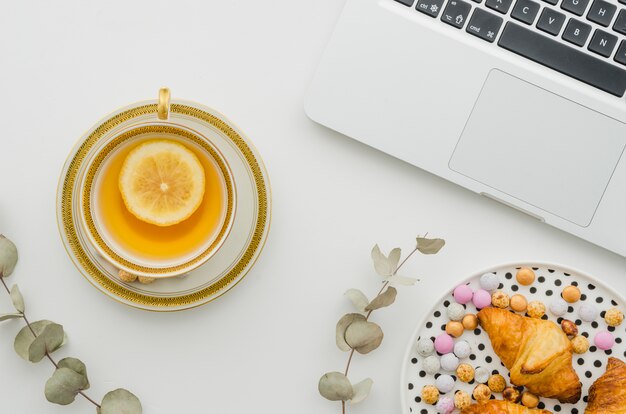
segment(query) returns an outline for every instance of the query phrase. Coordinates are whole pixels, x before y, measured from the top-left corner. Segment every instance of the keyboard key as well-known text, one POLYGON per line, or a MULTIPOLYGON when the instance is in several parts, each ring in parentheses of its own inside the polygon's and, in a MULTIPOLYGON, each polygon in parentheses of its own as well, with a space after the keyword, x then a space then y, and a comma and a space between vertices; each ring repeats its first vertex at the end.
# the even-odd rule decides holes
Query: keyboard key
POLYGON ((624 65, 626 65, 626 40, 622 40, 622 41, 615 56, 615 61, 624 65))
POLYGON ((613 27, 613 31, 614 30, 622 34, 626 34, 626 9, 620 10, 620 11, 613 27))
POLYGON ((497 11, 504 14, 508 13, 509 10, 513 0, 486 0, 486 1, 485 5, 489 8, 497 11))
POLYGON ((414 1, 415 0, 394 0, 409 7, 413 5, 414 1))
POLYGON ((617 37, 611 34, 605 32, 601 30, 597 29, 594 34, 589 44, 588 49, 602 56, 606 57, 610 56, 617 42, 617 37))
POLYGON ((467 32, 489 42, 493 42, 497 36, 498 33, 503 22, 503 18, 476 7, 466 29, 467 32))
POLYGON ((532 25, 539 11, 540 7, 539 3, 537 3, 531 0, 518 0, 511 14, 512 17, 527 24, 532 25))
POLYGON ((417 10, 430 16, 434 18, 438 16, 443 4, 444 0, 419 0, 416 7, 417 10))
POLYGON ((560 31, 565 21, 565 15, 554 10, 549 8, 544 8, 542 13, 539 19, 537 24, 537 28, 548 33, 556 36, 560 31))
POLYGON ((558 0, 542 0, 544 1, 548 3, 548 4, 555 5, 558 3, 558 0))
POLYGON ((471 9, 471 5, 465 1, 459 0, 449 0, 443 13, 441 19, 444 22, 453 26, 457 28, 462 28, 469 14, 471 9))
POLYGON ((565 40, 578 46, 583 46, 586 42, 588 37, 591 32, 591 27, 590 25, 572 18, 568 22, 562 37, 565 40))
POLYGON ((614 5, 603 0, 595 0, 593 3, 587 16, 588 19, 605 27, 608 27, 616 11, 617 7, 614 5))
POLYGON ((583 15, 590 0, 563 0, 561 7, 563 9, 579 16, 583 15))
POLYGON ((498 45, 508 50, 534 61, 595 87, 619 97, 623 96, 626 89, 626 71, 606 61, 592 56, 578 49, 566 45, 513 22, 508 22, 505 27, 499 40, 498 45))

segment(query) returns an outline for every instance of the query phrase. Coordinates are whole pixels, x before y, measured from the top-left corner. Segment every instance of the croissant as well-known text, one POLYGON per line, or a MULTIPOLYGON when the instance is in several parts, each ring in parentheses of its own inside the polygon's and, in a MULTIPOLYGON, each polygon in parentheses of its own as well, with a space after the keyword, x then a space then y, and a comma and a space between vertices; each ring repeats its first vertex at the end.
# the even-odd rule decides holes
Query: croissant
POLYGON ((573 352, 571 343, 560 327, 553 322, 518 315, 500 308, 486 308, 477 313, 480 324, 488 334, 495 352, 510 371, 511 382, 516 385, 526 387, 531 393, 548 398, 556 398, 562 403, 576 403, 581 397, 581 383, 572 366, 572 358, 573 352))
POLYGON ((611 357, 608 361, 606 372, 594 382, 589 391, 588 404, 585 414, 626 414, 626 364, 618 359, 611 357))
POLYGON ((524 406, 506 401, 490 400, 488 401, 474 404, 467 408, 461 411, 461 414, 553 414, 549 411, 540 409, 528 408, 524 406))

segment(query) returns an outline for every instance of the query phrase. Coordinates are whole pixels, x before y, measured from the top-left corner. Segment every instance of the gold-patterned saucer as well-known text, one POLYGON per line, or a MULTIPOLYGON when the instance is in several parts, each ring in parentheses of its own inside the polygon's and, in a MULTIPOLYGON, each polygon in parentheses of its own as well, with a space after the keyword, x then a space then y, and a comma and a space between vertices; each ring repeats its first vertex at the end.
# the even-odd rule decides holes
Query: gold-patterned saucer
POLYGON ((154 311, 178 311, 202 305, 222 295, 238 283, 252 267, 260 254, 268 234, 271 217, 271 193, 268 175, 258 152, 242 132, 222 115, 211 109, 195 103, 174 100, 170 103, 168 125, 194 131, 197 137, 205 137, 221 154, 229 166, 237 196, 233 206, 233 218, 230 230, 219 249, 201 266, 190 272, 180 276, 158 280, 151 284, 127 283, 119 278, 117 269, 97 251, 81 223, 81 185, 89 168, 89 159, 102 148, 103 136, 121 132, 142 124, 158 125, 160 119, 158 102, 154 100, 133 104, 110 115, 99 122, 81 138, 70 154, 62 170, 57 193, 57 220, 62 240, 69 256, 84 277, 98 289, 115 300, 137 308, 154 311))

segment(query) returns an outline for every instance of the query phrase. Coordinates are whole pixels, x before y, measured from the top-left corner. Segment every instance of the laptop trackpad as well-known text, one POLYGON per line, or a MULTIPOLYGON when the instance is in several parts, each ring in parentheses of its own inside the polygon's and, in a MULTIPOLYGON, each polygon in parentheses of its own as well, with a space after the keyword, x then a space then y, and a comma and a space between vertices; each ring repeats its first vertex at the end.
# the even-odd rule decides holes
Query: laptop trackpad
POLYGON ((498 70, 491 70, 450 161, 451 169, 495 189, 581 226, 588 226, 608 184, 626 144, 626 124, 594 111, 498 70))

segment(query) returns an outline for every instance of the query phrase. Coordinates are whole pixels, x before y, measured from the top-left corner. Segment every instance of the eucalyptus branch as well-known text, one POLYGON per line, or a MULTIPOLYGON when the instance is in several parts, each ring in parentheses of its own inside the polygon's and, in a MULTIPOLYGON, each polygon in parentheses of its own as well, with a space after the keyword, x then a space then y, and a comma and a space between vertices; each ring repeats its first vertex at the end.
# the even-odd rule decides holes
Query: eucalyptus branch
POLYGON ((346 294, 358 312, 344 315, 336 325, 336 342, 340 350, 349 352, 344 372, 328 372, 321 377, 318 386, 318 390, 323 397, 332 401, 341 401, 342 414, 346 413, 346 401, 355 404, 365 399, 370 392, 373 382, 370 378, 353 385, 347 377, 355 352, 366 354, 378 348, 382 342, 384 334, 380 326, 370 321, 370 317, 375 310, 389 306, 395 302, 397 291, 392 285, 411 285, 417 282, 417 279, 399 276, 398 272, 408 260, 418 251, 424 254, 436 254, 445 245, 445 241, 441 239, 430 239, 418 237, 416 246, 400 263, 401 251, 398 247, 393 249, 387 256, 383 254, 377 244, 372 250, 371 254, 376 272, 383 277, 383 285, 374 299, 370 301, 360 290, 354 289, 347 290, 346 294))

